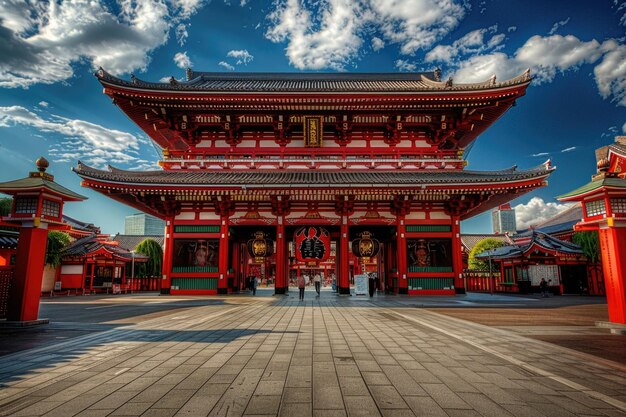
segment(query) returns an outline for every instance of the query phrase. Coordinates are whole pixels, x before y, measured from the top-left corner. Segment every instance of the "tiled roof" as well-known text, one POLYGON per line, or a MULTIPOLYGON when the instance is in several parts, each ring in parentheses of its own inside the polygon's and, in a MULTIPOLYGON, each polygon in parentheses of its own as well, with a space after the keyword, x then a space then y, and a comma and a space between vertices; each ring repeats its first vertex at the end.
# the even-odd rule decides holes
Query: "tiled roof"
POLYGON ((500 241, 504 243, 508 243, 509 241, 508 236, 501 234, 461 234, 461 242, 466 251, 469 253, 478 242, 486 238, 491 238, 500 241))
POLYGON ((72 227, 73 229, 83 231, 95 233, 99 233, 100 228, 91 223, 88 223, 77 220, 64 214, 62 216, 63 223, 65 223, 72 227))
POLYGON ((12 191, 26 191, 43 189, 48 189, 56 193, 65 197, 71 201, 81 201, 86 199, 86 197, 72 191, 53 181, 51 181, 42 177, 28 177, 21 179, 0 183, 0 192, 5 193, 9 193, 12 191))
POLYGON ((622 188, 626 189, 626 179, 620 178, 609 177, 605 177, 588 183, 574 190, 562 195, 558 196, 557 199, 562 200, 566 200, 570 198, 578 196, 595 190, 603 186, 611 188, 622 188))
POLYGON ((82 177, 121 184, 181 185, 201 187, 230 186, 264 187, 279 186, 347 186, 351 185, 358 186, 368 185, 387 186, 402 185, 418 187, 423 184, 445 185, 498 183, 538 178, 549 175, 554 169, 545 164, 528 170, 519 171, 515 168, 498 171, 446 171, 442 170, 424 171, 349 171, 331 172, 310 170, 302 171, 258 171, 235 172, 227 170, 221 171, 126 171, 111 167, 106 171, 90 167, 79 162, 73 170, 82 177))
POLYGON ((0 234, 0 249, 16 249, 18 244, 18 237, 15 236, 7 235, 0 234))
POLYGON ((484 259, 491 257, 491 259, 501 259, 514 257, 518 257, 523 255, 528 256, 528 250, 537 245, 551 252, 555 252, 564 254, 579 255, 583 254, 582 248, 574 243, 561 240, 546 234, 533 231, 531 242, 525 245, 513 245, 496 248, 476 255, 477 258, 484 259))
POLYGON ((164 236, 150 235, 129 235, 117 234, 111 239, 119 243, 119 247, 128 250, 134 250, 137 246, 140 243, 144 240, 149 239, 156 241, 162 248, 164 245, 164 236))
POLYGON ((437 81, 435 72, 415 73, 255 73, 196 72, 188 71, 188 81, 178 81, 174 79, 168 83, 147 82, 132 76, 130 81, 120 79, 100 69, 95 74, 101 82, 121 86, 137 89, 185 91, 240 92, 401 92, 431 91, 436 90, 480 90, 497 88, 530 82, 531 78, 528 71, 512 79, 497 84, 494 77, 484 82, 467 84, 448 83, 444 81, 437 81))
MULTIPOLYGON (((78 257, 95 252, 102 248, 104 248, 113 255, 131 260, 133 258, 133 254, 128 250, 116 245, 109 244, 98 238, 95 234, 77 240, 62 252, 62 256, 67 256, 78 257)), ((146 261, 149 258, 141 254, 135 254, 134 258, 136 262, 146 261)))

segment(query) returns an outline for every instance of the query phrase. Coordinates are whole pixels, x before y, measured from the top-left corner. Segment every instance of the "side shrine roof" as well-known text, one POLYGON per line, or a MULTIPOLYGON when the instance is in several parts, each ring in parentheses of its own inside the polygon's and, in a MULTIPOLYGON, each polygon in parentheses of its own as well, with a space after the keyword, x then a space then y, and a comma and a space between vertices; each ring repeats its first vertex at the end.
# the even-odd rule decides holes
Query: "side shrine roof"
POLYGON ((13 194, 21 192, 35 191, 45 189, 62 196, 68 201, 81 201, 86 199, 86 197, 74 192, 63 186, 53 181, 49 180, 44 176, 31 176, 26 178, 0 183, 0 193, 13 194))
POLYGON ((133 75, 129 81, 118 78, 100 68, 95 75, 103 83, 132 89, 174 91, 239 92, 400 92, 474 90, 484 90, 523 84, 531 81, 529 69, 519 76, 499 83, 494 76, 484 82, 472 83, 456 83, 451 79, 440 82, 437 72, 407 73, 244 73, 206 72, 187 71, 187 81, 179 81, 172 77, 168 83, 142 81, 133 75))
POLYGON ((519 171, 515 167, 498 171, 447 171, 387 172, 365 171, 346 172, 302 171, 257 171, 251 172, 215 171, 128 171, 109 167, 108 171, 93 168, 79 162, 73 170, 81 177, 113 183, 140 186, 144 185, 159 186, 211 188, 220 187, 245 187, 249 188, 288 187, 359 187, 371 185, 384 186, 408 186, 417 188, 423 185, 447 185, 498 184, 535 179, 548 176, 555 168, 546 163, 531 169, 519 171))
POLYGON ((523 245, 515 245, 505 246, 486 251, 476 255, 477 258, 484 259, 491 257, 491 259, 502 259, 523 256, 527 256, 537 247, 549 253, 556 254, 564 254, 582 256, 583 252, 580 246, 568 241, 564 241, 546 234, 534 231, 530 243, 523 245))
POLYGON ((128 250, 103 239, 97 235, 94 234, 77 240, 68 247, 61 253, 62 257, 81 257, 91 253, 97 252, 98 250, 103 249, 112 255, 110 256, 130 261, 134 258, 136 262, 145 262, 149 259, 147 256, 140 254, 133 254, 128 250))

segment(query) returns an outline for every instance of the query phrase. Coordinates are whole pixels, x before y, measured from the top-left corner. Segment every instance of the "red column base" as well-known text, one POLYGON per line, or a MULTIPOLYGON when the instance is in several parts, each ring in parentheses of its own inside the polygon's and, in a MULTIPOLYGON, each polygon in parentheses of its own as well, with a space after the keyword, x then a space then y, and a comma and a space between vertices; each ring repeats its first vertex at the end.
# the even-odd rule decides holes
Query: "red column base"
POLYGON ((608 307, 609 321, 613 323, 626 324, 626 228, 607 227, 609 228, 599 230, 599 236, 605 282, 606 294, 608 307))

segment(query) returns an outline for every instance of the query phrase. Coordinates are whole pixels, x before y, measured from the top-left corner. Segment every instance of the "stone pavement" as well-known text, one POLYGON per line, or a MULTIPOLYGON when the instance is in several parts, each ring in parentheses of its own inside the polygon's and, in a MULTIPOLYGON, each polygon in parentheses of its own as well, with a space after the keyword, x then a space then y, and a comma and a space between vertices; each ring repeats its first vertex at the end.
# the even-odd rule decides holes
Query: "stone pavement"
POLYGON ((0 416, 120 416, 231 416, 274 415, 304 417, 317 416, 626 416, 626 366, 529 338, 505 329, 493 328, 447 316, 387 298, 338 297, 324 292, 319 300, 307 293, 308 300, 300 303, 296 297, 239 298, 221 304, 200 305, 147 320, 0 357, 0 416))

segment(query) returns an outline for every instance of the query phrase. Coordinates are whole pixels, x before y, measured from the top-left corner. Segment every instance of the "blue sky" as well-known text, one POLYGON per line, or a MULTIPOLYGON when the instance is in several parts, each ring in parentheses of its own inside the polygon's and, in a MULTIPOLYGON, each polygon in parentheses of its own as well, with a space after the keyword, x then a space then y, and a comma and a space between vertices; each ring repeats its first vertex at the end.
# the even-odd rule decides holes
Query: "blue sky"
MULTIPOLYGON (((102 168, 108 164, 125 169, 154 169, 158 154, 151 142, 107 97, 92 73, 99 66, 123 78, 132 73, 145 80, 155 81, 171 75, 181 79, 188 64, 198 71, 320 71, 387 72, 442 69, 444 76, 459 82, 483 81, 495 73, 499 80, 507 79, 530 67, 535 79, 524 98, 477 140, 468 155, 468 169, 487 170, 516 166, 527 169, 551 158, 558 169, 551 177, 549 186, 515 200, 519 226, 546 218, 562 209, 553 197, 585 183, 595 171, 594 149, 612 142, 614 136, 626 133, 626 0, 573 1, 457 0, 280 0, 269 2, 238 0, 196 0, 92 2, 55 2, 6 0, 0 3, 0 182, 25 176, 40 155, 47 157, 58 182, 89 197, 86 202, 67 204, 66 214, 97 224, 107 233, 123 232, 123 218, 134 210, 80 186, 79 178, 69 170, 79 159, 102 168)), ((489 214, 463 222, 464 233, 491 232, 489 214)))

